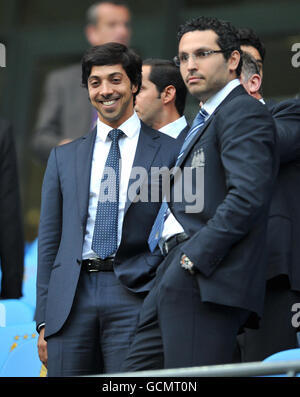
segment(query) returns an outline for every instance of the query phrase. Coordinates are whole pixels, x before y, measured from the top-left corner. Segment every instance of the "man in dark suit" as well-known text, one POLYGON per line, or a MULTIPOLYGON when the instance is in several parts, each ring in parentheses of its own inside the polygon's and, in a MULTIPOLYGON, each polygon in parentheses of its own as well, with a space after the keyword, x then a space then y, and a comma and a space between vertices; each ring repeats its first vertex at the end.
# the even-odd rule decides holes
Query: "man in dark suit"
MULTIPOLYGON (((277 140, 280 159, 280 166, 270 207, 267 236, 267 263, 268 267, 267 276, 265 305, 262 320, 258 330, 246 330, 239 338, 239 343, 242 361, 260 361, 277 352, 284 350, 298 347, 296 330, 293 325, 292 318, 294 314, 292 308, 294 304, 300 302, 300 270, 299 266, 300 250, 299 244, 300 214, 298 202, 300 181, 299 167, 300 163, 300 101, 296 99, 289 99, 268 107, 274 119, 277 130, 277 140)), ((243 58, 243 65, 241 77, 241 81, 248 93, 258 100, 264 102, 260 92, 262 77, 255 59, 245 51, 243 58)))
POLYGON ((152 255, 147 244, 147 238, 161 203, 143 195, 152 192, 152 171, 164 166, 170 168, 174 165, 179 149, 177 141, 152 129, 141 122, 134 111, 134 99, 140 88, 142 61, 133 51, 117 42, 91 48, 84 56, 82 82, 88 89, 90 101, 98 113, 97 128, 90 133, 70 143, 53 149, 50 155, 43 183, 41 215, 39 233, 36 323, 40 333, 38 346, 41 361, 48 365, 48 376, 69 376, 118 371, 125 356, 136 327, 139 312, 143 299, 152 286, 156 269, 162 258, 159 249, 152 255))
POLYGON ((140 92, 137 96, 136 100, 135 109, 140 118, 148 125, 157 130, 183 142, 189 128, 184 113, 187 90, 182 78, 179 70, 172 61, 161 59, 148 59, 143 62, 142 73, 142 84, 140 92))
POLYGON ((0 298, 5 299, 16 299, 22 297, 22 285, 24 266, 24 242, 21 203, 20 199, 19 184, 15 144, 12 131, 12 127, 10 123, 0 117, 0 258, 2 275, 1 276, 1 289, 0 298))
MULTIPOLYGON (((51 149, 55 146, 69 142, 87 133, 93 129, 97 116, 92 107, 80 82, 81 72, 81 63, 77 63, 55 71, 49 74, 46 80, 44 92, 44 98, 39 111, 33 139, 33 148, 35 153, 43 163, 47 161, 51 149)), ((131 36, 130 27, 130 12, 125 2, 110 0, 106 0, 94 3, 87 11, 87 23, 85 32, 88 43, 92 46, 100 45, 109 42, 117 42, 128 45, 131 36)))
POLYGON ((265 235, 268 209, 277 166, 274 154, 275 144, 275 127, 271 116, 265 107, 247 94, 238 79, 241 70, 239 41, 236 29, 230 24, 213 18, 199 17, 188 22, 179 28, 179 54, 177 58, 182 76, 190 93, 203 104, 178 158, 176 165, 185 177, 180 180, 175 173, 168 213, 163 204, 149 237, 149 243, 152 249, 158 243, 166 257, 158 269, 155 286, 144 301, 137 333, 123 367, 124 371, 163 367, 168 368, 229 363, 232 359, 238 332, 245 325, 257 326, 257 321, 262 313, 264 295, 265 265, 265 235), (201 204, 189 207, 185 195, 191 186, 201 204), (173 235, 164 240, 165 223, 173 223, 173 235), (178 184, 182 186, 182 200, 178 200, 178 184), (163 356, 159 347, 159 329, 161 334, 163 349, 163 356), (161 229, 160 215, 167 219, 161 229), (197 187, 197 174, 200 181, 197 187))

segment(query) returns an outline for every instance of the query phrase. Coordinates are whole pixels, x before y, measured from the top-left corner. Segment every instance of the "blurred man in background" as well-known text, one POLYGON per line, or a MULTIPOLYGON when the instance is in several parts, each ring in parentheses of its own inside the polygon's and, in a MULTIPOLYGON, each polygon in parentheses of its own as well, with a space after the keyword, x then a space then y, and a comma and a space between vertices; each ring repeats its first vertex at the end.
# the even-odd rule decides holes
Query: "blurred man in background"
POLYGON ((172 61, 161 59, 148 59, 143 62, 142 71, 142 84, 141 89, 136 98, 135 110, 142 120, 153 128, 174 138, 184 139, 189 128, 185 117, 184 112, 187 90, 180 73, 179 69, 172 61))
POLYGON ((0 117, 0 244, 1 284, 0 299, 16 299, 22 297, 22 285, 24 266, 24 242, 19 185, 15 144, 10 123, 0 117))
POLYGON ((264 45, 260 39, 257 35, 252 29, 248 28, 241 28, 238 30, 240 38, 241 48, 242 51, 250 53, 257 63, 261 77, 263 76, 263 65, 265 57, 266 50, 264 45))
MULTIPOLYGON (((36 155, 43 163, 47 161, 50 151, 55 146, 66 143, 87 133, 95 126, 97 116, 86 95, 85 91, 80 84, 81 78, 81 62, 50 73, 46 80, 44 92, 44 97, 38 115, 33 141, 33 148, 36 155)), ((85 32, 87 40, 91 46, 100 45, 109 42, 117 42, 128 46, 131 37, 130 20, 130 12, 125 2, 121 1, 109 1, 98 2, 91 6, 87 11, 86 16, 87 22, 85 32)))

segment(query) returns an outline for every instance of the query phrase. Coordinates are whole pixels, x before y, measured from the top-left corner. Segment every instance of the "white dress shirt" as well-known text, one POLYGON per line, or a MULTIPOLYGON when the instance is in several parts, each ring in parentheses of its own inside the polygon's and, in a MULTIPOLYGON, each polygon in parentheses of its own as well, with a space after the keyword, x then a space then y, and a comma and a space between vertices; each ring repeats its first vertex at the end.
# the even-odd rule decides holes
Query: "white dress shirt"
MULTIPOLYGON (((205 121, 207 121, 214 111, 229 94, 233 89, 240 85, 240 82, 237 78, 231 81, 224 87, 220 91, 210 98, 205 103, 202 108, 205 109, 208 115, 205 121)), ((164 224, 164 228, 162 234, 162 241, 165 241, 174 235, 180 233, 184 232, 183 228, 171 212, 170 213, 166 220, 164 224)))
POLYGON ((176 120, 166 125, 159 129, 160 132, 164 133, 169 136, 175 139, 179 136, 180 132, 187 126, 187 122, 185 116, 182 116, 176 120))
MULTIPOLYGON (((98 200, 100 189, 100 184, 106 161, 111 145, 111 141, 108 137, 108 133, 113 129, 98 119, 97 124, 97 133, 92 161, 90 187, 89 198, 88 215, 82 254, 83 259, 95 258, 97 256, 91 247, 95 222, 98 200)), ((141 123, 135 111, 132 116, 117 128, 123 131, 125 135, 119 139, 119 143, 121 159, 120 185, 119 196, 118 231, 118 245, 120 244, 122 233, 122 228, 124 216, 124 212, 127 196, 128 185, 135 155, 140 131, 141 123)))

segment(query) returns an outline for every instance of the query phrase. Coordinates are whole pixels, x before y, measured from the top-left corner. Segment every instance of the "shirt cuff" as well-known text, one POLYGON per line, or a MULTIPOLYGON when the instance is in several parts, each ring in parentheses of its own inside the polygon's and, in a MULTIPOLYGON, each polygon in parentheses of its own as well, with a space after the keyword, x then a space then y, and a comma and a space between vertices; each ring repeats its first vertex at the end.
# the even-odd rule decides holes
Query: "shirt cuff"
POLYGON ((39 323, 41 324, 37 325, 36 329, 39 334, 41 330, 44 326, 45 328, 45 322, 42 322, 44 323, 39 323))

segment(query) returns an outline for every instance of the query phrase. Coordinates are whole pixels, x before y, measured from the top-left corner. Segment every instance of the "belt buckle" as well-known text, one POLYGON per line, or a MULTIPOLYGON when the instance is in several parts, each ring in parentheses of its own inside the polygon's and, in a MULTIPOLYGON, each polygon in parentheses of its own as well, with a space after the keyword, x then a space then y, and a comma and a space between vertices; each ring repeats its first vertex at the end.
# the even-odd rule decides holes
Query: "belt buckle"
POLYGON ((90 260, 87 265, 87 270, 89 273, 94 272, 98 272, 98 270, 96 269, 92 269, 93 264, 92 261, 93 260, 90 260))

